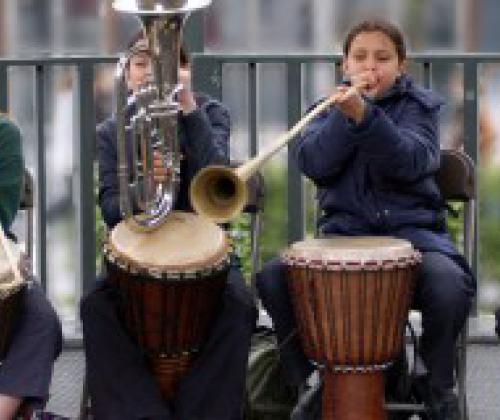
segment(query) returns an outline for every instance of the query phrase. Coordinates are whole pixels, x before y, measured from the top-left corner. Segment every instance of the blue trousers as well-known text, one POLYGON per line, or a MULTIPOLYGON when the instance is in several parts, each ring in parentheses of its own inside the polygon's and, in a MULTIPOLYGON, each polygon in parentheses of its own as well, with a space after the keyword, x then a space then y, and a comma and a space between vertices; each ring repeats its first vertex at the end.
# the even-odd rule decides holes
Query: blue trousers
MULTIPOLYGON (((465 323, 475 290, 473 277, 451 258, 444 254, 433 252, 424 252, 414 296, 414 307, 421 310, 423 331, 421 339, 421 348, 422 356, 430 373, 430 384, 436 392, 453 388, 454 376, 453 368, 455 344, 458 335, 465 323)), ((278 340, 281 345, 281 358, 289 381, 293 384, 302 384, 314 367, 304 354, 297 336, 292 333, 296 327, 296 321, 288 289, 286 267, 278 258, 267 263, 257 277, 257 289, 263 304, 273 320, 278 340)))
POLYGON ((163 401, 158 387, 146 364, 143 353, 125 331, 117 315, 118 293, 105 281, 99 282, 95 290, 82 300, 81 305, 86 361, 87 378, 94 418, 98 420, 172 419, 193 420, 241 420, 245 390, 245 382, 250 340, 256 320, 256 311, 253 299, 238 268, 231 268, 217 318, 208 340, 187 376, 181 383, 175 401, 170 405, 163 401))
POLYGON ((23 398, 35 408, 43 406, 48 398, 54 362, 62 350, 62 332, 60 322, 55 311, 45 295, 41 287, 36 281, 31 281, 22 293, 24 301, 21 315, 13 336, 9 351, 0 366, 0 394, 4 394, 23 398))

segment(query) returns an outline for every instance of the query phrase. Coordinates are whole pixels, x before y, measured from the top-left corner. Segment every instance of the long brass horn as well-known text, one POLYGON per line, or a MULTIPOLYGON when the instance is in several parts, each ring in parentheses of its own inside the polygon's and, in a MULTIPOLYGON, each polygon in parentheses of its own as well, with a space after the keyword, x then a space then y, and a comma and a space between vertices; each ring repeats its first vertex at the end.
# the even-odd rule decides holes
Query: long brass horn
POLYGON ((203 168, 195 177, 190 186, 190 198, 192 207, 197 213, 206 217, 217 223, 227 222, 237 216, 243 209, 248 199, 247 181, 267 160, 289 142, 305 127, 322 112, 335 104, 354 90, 359 91, 365 84, 352 86, 346 91, 331 96, 320 103, 301 119, 287 132, 281 136, 278 140, 259 155, 237 168, 231 168, 216 165, 203 168))

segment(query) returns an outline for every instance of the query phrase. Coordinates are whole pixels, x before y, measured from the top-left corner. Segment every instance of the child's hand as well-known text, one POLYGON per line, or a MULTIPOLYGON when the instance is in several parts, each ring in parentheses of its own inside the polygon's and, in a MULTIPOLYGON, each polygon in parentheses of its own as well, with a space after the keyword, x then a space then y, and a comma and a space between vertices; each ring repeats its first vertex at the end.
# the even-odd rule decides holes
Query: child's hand
POLYGON ((361 86, 360 92, 367 96, 371 98, 375 98, 380 92, 378 91, 379 87, 377 77, 371 70, 367 70, 350 76, 350 79, 353 86, 361 86))
POLYGON ((185 68, 181 67, 178 74, 179 82, 183 87, 180 91, 178 96, 181 109, 184 114, 187 114, 195 110, 197 107, 193 94, 191 90, 191 73, 189 68, 185 68))
POLYGON ((335 104, 340 111, 347 117, 353 120, 358 124, 363 120, 366 108, 366 104, 359 91, 354 81, 352 86, 340 85, 335 88, 331 96, 336 96, 335 100, 335 104))
POLYGON ((166 166, 165 162, 160 153, 156 149, 153 153, 153 177, 155 182, 158 183, 166 182, 170 178, 172 174, 172 168, 166 166))

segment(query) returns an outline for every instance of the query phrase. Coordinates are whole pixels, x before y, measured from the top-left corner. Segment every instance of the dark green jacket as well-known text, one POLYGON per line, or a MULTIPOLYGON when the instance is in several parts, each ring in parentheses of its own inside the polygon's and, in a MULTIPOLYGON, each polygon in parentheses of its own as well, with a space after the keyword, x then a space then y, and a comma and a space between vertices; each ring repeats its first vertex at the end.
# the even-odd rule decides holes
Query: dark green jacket
POLYGON ((24 166, 22 154, 22 144, 20 131, 14 123, 10 121, 7 117, 0 115, 0 222, 4 230, 8 231, 19 207, 21 196, 21 190, 23 183, 23 170, 24 166))

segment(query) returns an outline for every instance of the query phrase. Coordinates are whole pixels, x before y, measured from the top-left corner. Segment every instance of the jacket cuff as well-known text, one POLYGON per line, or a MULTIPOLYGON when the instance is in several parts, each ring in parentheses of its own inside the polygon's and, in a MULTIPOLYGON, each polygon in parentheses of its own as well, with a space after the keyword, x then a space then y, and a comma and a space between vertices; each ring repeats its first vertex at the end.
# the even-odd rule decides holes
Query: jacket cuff
POLYGON ((195 124, 199 121, 204 119, 204 116, 202 110, 198 107, 187 113, 185 113, 181 111, 181 119, 184 123, 189 124, 195 124))
POLYGON ((365 113, 363 119, 360 123, 356 124, 352 119, 348 119, 348 129, 351 134, 356 135, 363 135, 371 128, 372 124, 375 119, 376 115, 376 109, 373 105, 366 101, 366 106, 365 113))

